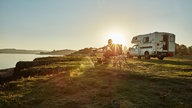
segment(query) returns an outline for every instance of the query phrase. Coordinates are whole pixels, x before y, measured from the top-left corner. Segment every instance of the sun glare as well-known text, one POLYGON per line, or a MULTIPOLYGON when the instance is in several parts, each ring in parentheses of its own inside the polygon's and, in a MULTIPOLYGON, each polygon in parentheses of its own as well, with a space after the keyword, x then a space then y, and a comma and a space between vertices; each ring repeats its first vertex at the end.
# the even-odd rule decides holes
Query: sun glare
POLYGON ((126 45, 126 41, 127 41, 124 35, 118 34, 113 34, 115 33, 111 34, 108 36, 108 39, 112 39, 113 41, 113 43, 118 44, 122 44, 124 47, 126 45))

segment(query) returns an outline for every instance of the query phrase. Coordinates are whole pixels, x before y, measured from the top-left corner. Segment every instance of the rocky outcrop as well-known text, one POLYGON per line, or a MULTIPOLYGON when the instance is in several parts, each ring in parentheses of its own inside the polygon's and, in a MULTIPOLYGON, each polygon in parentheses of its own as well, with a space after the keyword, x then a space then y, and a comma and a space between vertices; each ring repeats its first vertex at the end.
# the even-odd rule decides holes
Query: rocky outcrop
POLYGON ((43 61, 20 61, 16 63, 16 67, 14 69, 14 74, 13 75, 18 77, 19 76, 26 76, 30 75, 30 72, 26 73, 28 72, 23 73, 24 70, 27 69, 38 66, 51 64, 53 62, 43 61))
POLYGON ((34 62, 32 61, 20 61, 16 63, 16 66, 14 70, 14 73, 18 72, 23 69, 36 66, 38 65, 34 62))

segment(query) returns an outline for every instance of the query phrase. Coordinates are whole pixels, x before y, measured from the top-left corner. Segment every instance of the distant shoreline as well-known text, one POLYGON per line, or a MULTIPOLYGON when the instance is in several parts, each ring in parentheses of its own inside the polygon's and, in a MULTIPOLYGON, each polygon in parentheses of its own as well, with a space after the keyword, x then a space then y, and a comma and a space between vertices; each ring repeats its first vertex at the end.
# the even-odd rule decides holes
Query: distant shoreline
POLYGON ((40 53, 8 53, 0 52, 0 54, 35 54, 40 55, 40 53))
POLYGON ((50 54, 46 53, 48 54, 44 53, 46 54, 40 53, 8 53, 0 52, 0 54, 28 54, 41 55, 58 55, 58 56, 62 54, 50 54))
POLYGON ((32 50, 18 49, 0 49, 0 54, 30 54, 45 55, 66 55, 76 52, 76 50, 67 49, 59 50, 48 51, 42 50, 32 50))

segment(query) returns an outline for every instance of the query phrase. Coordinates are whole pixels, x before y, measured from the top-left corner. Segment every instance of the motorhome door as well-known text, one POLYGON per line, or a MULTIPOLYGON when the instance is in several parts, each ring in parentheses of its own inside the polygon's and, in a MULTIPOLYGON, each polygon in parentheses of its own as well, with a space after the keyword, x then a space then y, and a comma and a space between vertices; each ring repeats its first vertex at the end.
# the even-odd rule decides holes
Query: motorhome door
POLYGON ((168 35, 163 35, 163 42, 164 42, 163 46, 163 50, 168 50, 168 35))
POLYGON ((134 45, 132 49, 132 54, 134 55, 138 55, 139 53, 139 46, 138 45, 134 45))

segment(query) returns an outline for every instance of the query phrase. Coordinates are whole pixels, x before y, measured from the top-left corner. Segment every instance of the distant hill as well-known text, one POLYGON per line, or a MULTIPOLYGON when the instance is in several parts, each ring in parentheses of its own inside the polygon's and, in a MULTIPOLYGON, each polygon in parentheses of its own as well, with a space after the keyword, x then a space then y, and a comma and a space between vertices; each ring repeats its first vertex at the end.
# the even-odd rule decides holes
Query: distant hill
POLYGON ((95 48, 83 48, 85 49, 81 49, 71 54, 72 55, 85 54, 89 54, 93 52, 91 51, 95 48))
POLYGON ((53 55, 68 55, 72 53, 76 52, 76 50, 65 49, 63 50, 55 50, 48 52, 40 52, 40 54, 44 54, 53 55))
POLYGON ((91 48, 87 48, 81 49, 73 53, 70 54, 72 55, 92 55, 95 50, 99 49, 100 48, 96 48, 90 47, 91 48))
POLYGON ((12 48, 14 49, 0 49, 0 53, 6 53, 19 54, 39 54, 41 52, 47 52, 43 50, 30 50, 20 49, 16 49, 12 48))

